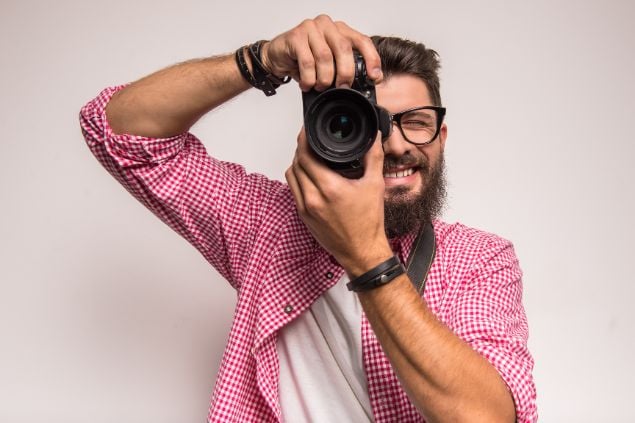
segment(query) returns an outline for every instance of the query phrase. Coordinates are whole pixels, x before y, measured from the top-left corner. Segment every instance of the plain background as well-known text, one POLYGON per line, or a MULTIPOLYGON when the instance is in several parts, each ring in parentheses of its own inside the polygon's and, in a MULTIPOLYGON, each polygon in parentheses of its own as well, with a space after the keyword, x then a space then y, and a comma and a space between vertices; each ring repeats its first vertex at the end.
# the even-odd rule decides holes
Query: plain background
MULTIPOLYGON (((323 11, 369 34, 401 35, 425 42, 442 54, 442 95, 448 111, 449 137, 446 152, 450 186, 445 218, 494 232, 513 240, 524 271, 525 303, 530 325, 541 422, 635 422, 632 385, 635 312, 633 306, 634 175, 635 51, 635 3, 628 1, 509 1, 465 2, 420 0, 395 2, 291 1, 245 2, 132 0, 43 2, 3 0, 0 4, 0 214, 0 422, 203 422, 234 309, 235 294, 199 254, 137 203, 99 166, 83 143, 77 117, 80 107, 106 86, 132 81, 150 72, 179 61, 231 51, 245 43, 272 37, 323 11)), ((301 118, 300 92, 291 84, 272 99, 252 90, 203 119, 193 130, 218 158, 242 162, 249 169, 281 180, 291 158, 301 118)))

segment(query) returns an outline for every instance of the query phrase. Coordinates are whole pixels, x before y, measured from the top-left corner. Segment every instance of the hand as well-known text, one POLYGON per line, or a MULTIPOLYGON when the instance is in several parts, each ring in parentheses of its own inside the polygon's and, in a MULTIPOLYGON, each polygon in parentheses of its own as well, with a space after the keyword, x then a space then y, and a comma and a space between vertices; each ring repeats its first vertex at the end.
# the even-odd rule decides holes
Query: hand
POLYGON ((328 15, 321 15, 313 19, 307 19, 294 28, 278 36, 263 46, 263 64, 277 77, 290 76, 298 82, 301 89, 307 91, 313 88, 317 90, 323 90, 331 86, 336 75, 336 87, 351 86, 355 75, 354 68, 353 49, 358 50, 364 58, 369 77, 376 82, 381 81, 381 61, 372 41, 369 37, 358 32, 342 22, 334 22, 328 15))
POLYGON ((384 203, 383 152, 380 133, 374 144, 364 157, 365 175, 359 179, 348 179, 340 175, 315 158, 309 148, 303 127, 298 136, 298 144, 293 163, 286 172, 285 176, 293 194, 300 217, 320 244, 335 257, 351 277, 359 276, 392 255, 384 229, 384 203))

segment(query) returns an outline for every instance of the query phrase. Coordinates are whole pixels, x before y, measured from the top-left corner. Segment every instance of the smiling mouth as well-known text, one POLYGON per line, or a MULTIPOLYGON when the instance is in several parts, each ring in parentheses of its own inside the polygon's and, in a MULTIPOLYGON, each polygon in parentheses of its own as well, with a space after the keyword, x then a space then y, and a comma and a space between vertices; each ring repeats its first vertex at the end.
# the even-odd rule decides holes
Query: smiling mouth
POLYGON ((383 175, 384 178, 397 178, 406 177, 411 175, 415 173, 415 168, 410 168, 402 170, 393 172, 384 172, 383 175))

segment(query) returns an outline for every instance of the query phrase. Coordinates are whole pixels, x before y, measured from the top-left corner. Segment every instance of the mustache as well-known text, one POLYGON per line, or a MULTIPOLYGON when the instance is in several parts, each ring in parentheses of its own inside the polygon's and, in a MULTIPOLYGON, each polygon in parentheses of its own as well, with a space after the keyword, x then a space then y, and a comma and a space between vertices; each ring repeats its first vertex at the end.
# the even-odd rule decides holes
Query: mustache
POLYGON ((392 155, 385 155, 383 165, 383 170, 385 171, 399 167, 417 167, 421 170, 426 173, 430 170, 430 166, 429 162, 425 156, 417 157, 410 154, 406 154, 399 157, 396 157, 392 155))

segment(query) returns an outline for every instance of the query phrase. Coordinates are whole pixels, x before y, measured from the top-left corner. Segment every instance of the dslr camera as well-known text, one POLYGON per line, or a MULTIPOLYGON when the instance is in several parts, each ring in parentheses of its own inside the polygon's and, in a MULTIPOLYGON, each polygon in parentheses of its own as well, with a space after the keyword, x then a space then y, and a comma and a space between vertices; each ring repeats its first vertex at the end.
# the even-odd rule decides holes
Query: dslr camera
POLYGON ((376 95, 374 83, 368 78, 364 60, 359 52, 354 52, 355 77, 351 88, 337 88, 333 85, 322 92, 312 90, 302 94, 305 132, 311 150, 331 168, 346 177, 354 179, 363 176, 364 171, 362 161, 363 157, 373 144, 377 135, 377 131, 381 131, 383 138, 388 137, 392 129, 390 113, 376 104, 376 95))

